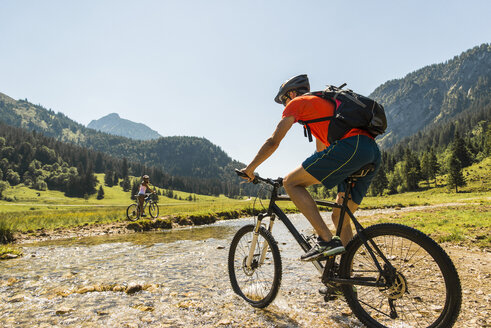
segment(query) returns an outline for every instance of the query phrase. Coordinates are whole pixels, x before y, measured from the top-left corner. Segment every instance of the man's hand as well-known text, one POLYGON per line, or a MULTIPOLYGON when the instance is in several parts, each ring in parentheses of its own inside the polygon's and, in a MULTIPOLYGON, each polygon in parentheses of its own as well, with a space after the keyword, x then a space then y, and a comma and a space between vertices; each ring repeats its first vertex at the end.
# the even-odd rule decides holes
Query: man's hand
POLYGON ((252 182, 255 178, 255 176, 253 170, 247 168, 247 167, 245 168, 240 170, 240 171, 248 176, 248 179, 244 177, 241 178, 248 180, 248 182, 252 182))

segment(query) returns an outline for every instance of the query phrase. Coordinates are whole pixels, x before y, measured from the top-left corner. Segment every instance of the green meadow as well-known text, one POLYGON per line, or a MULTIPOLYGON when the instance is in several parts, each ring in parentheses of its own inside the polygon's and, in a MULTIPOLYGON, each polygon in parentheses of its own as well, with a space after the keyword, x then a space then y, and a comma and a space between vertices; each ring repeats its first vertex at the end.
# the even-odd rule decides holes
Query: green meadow
MULTIPOLYGON (((453 203, 451 207, 433 208, 415 212, 401 212, 396 215, 385 215, 364 219, 371 223, 382 222, 398 222, 415 227, 427 233, 437 235, 439 241, 464 242, 472 241, 483 247, 490 247, 491 225, 489 211, 491 204, 491 158, 463 170, 468 184, 456 193, 444 186, 445 176, 437 177, 438 188, 433 180, 428 187, 426 182, 420 183, 421 191, 374 197, 365 197, 361 209, 384 208, 391 207, 396 209, 404 207, 453 203)), ((50 230, 52 229, 122 221, 126 221, 126 207, 132 203, 129 192, 124 192, 120 186, 109 187, 103 186, 105 195, 104 199, 98 201, 95 194, 86 199, 65 197, 61 191, 38 191, 19 185, 7 189, 4 193, 5 198, 14 200, 9 202, 4 200, 0 200, 0 231, 18 231, 32 233, 42 229, 50 230)), ((224 196, 217 197, 174 191, 175 199, 159 195, 160 216, 174 216, 205 215, 249 209, 253 207, 254 199, 231 199, 224 196), (194 199, 188 202, 189 196, 194 199)), ((293 203, 281 203, 290 211, 294 209, 293 203)), ((96 174, 100 184, 104 179, 104 174, 96 174)), ((262 200, 263 205, 267 205, 267 201, 262 200)))
MULTIPOLYGON (((4 191, 4 197, 14 199, 14 202, 0 201, 0 223, 14 231, 33 232, 39 229, 52 229, 90 224, 96 224, 122 221, 126 220, 126 207, 135 202, 130 197, 130 192, 124 192, 120 186, 107 187, 103 186, 105 195, 103 199, 97 200, 96 195, 92 195, 86 199, 65 197, 63 193, 58 191, 39 191, 27 188, 21 184, 4 191)), ((187 193, 178 191, 172 191, 178 199, 159 196, 159 216, 168 216, 172 215, 179 216, 206 214, 243 209, 252 206, 253 201, 245 198, 241 200, 231 199, 224 196, 217 197, 187 193), (193 201, 188 201, 189 196, 193 197, 193 201)), ((104 174, 96 174, 99 181, 96 189, 104 179, 104 174)))

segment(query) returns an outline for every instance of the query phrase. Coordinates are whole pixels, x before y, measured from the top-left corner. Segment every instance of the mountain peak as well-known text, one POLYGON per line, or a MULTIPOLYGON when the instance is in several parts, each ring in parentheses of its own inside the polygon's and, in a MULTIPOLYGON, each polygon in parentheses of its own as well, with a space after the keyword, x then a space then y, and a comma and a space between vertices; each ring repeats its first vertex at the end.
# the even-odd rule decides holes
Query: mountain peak
POLYGON ((103 132, 111 134, 125 137, 137 140, 146 140, 157 139, 162 137, 159 133, 153 130, 144 124, 142 123, 138 123, 125 119, 121 118, 118 113, 111 113, 97 120, 93 120, 89 123, 87 127, 103 132))
POLYGON ((101 118, 102 119, 107 118, 114 119, 118 119, 120 118, 119 114, 115 113, 110 113, 112 114, 108 114, 108 115, 101 118))

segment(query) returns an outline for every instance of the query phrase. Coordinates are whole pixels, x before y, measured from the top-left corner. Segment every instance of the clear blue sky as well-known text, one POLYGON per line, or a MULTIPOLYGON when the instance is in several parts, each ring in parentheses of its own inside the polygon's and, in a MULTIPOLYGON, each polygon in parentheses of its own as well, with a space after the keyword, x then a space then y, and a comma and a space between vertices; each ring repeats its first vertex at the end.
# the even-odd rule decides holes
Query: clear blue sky
MULTIPOLYGON (((297 74, 308 73, 313 89, 321 89, 326 84, 340 84, 346 81, 350 88, 367 95, 386 80, 404 77, 408 73, 427 65, 444 61, 474 46, 491 41, 491 1, 281 1, 121 1, 51 1, 0 0, 0 91, 16 99, 24 99, 65 114, 78 122, 85 124, 113 112, 119 113, 121 117, 146 124, 164 136, 185 135, 204 137, 218 145, 234 159, 248 164, 266 138, 270 136, 281 117, 282 107, 272 101, 283 80, 297 74)), ((302 162, 315 148, 303 136, 301 126, 294 126, 272 158, 257 169, 260 174, 274 177, 283 176, 302 162)))

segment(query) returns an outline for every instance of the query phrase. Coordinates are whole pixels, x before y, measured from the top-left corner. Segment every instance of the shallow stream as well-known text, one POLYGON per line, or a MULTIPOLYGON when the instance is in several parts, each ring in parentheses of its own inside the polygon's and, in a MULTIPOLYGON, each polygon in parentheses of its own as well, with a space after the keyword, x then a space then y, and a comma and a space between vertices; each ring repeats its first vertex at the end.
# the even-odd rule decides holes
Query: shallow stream
MULTIPOLYGON (((23 245, 24 257, 0 262, 0 327, 80 327, 184 327, 188 326, 211 327, 221 326, 226 327, 361 327, 343 301, 325 303, 316 290, 321 286, 319 276, 312 264, 305 264, 297 260, 302 252, 282 223, 277 223, 273 233, 279 243, 283 265, 283 277, 280 293, 274 302, 265 310, 254 309, 232 292, 227 271, 227 260, 228 248, 234 233, 243 225, 253 223, 252 218, 221 222, 208 226, 159 232, 104 236, 23 245), (142 286, 143 290, 131 294, 121 291, 97 289, 92 286, 142 286), (76 293, 85 287, 91 292, 76 293)), ((300 231, 310 235, 311 229, 307 221, 298 215, 291 215, 292 220, 300 231)))

